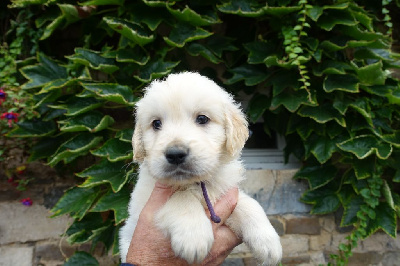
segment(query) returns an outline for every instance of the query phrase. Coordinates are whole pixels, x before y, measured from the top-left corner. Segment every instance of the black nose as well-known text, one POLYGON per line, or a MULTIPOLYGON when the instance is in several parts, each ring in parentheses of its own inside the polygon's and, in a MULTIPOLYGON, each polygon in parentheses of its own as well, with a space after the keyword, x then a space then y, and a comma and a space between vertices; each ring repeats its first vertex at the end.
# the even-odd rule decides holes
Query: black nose
POLYGON ((189 151, 187 148, 181 147, 169 147, 166 151, 165 156, 167 160, 170 164, 173 164, 178 165, 183 163, 188 155, 189 151))

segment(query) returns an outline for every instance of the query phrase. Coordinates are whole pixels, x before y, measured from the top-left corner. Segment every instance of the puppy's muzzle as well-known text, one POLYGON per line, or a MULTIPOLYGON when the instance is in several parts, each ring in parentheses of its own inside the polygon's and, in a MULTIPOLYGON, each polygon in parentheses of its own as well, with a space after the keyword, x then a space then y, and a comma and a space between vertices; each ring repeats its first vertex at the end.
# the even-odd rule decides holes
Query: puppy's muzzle
POLYGON ((184 163, 187 158, 189 154, 189 150, 187 147, 181 146, 170 146, 172 147, 168 147, 165 153, 165 157, 168 162, 169 163, 173 165, 179 165, 184 163))

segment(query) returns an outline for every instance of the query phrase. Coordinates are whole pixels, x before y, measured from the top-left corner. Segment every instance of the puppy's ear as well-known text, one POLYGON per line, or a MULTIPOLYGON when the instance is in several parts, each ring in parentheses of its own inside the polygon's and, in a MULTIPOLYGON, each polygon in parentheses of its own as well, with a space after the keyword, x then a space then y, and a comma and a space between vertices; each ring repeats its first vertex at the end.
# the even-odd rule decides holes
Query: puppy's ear
POLYGON ((134 130, 134 134, 133 134, 132 138, 133 154, 134 152, 133 159, 137 162, 143 162, 143 161, 145 157, 145 151, 143 142, 142 137, 142 130, 138 122, 137 122, 134 130))
POLYGON ((237 156, 243 148, 245 143, 249 136, 248 123, 245 116, 238 105, 237 105, 232 102, 227 105, 225 115, 225 123, 227 140, 226 141, 226 147, 231 156, 237 156))

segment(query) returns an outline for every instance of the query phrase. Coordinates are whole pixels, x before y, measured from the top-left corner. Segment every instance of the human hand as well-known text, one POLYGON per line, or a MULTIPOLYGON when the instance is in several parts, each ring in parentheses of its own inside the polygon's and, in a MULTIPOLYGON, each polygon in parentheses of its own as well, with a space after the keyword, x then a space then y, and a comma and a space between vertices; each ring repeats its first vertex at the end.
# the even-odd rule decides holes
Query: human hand
MULTIPOLYGON (((171 188, 161 183, 157 182, 149 199, 141 213, 129 248, 126 262, 138 265, 189 265, 186 261, 178 257, 176 257, 171 247, 170 241, 163 234, 153 223, 153 219, 155 214, 165 203, 173 193, 171 188)), ((214 207, 215 211, 221 218, 221 223, 217 224, 212 222, 213 231, 215 240, 209 254, 201 265, 220 265, 232 250, 236 246, 242 242, 224 223, 234 209, 236 205, 238 197, 238 188, 232 188, 223 196, 217 202, 214 207)))

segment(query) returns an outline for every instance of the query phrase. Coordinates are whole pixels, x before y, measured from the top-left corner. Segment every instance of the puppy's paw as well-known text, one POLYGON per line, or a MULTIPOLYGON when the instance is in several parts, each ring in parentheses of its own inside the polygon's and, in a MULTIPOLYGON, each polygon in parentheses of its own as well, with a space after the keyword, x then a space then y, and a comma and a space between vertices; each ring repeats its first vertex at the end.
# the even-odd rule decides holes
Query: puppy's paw
POLYGON ((171 244, 172 248, 176 255, 186 260, 189 264, 202 262, 208 254, 212 246, 214 239, 211 223, 208 219, 204 219, 204 221, 198 221, 194 224, 182 224, 173 230, 171 234, 171 244))
POLYGON ((252 251, 254 255, 260 263, 262 265, 277 265, 280 261, 282 257, 282 248, 279 237, 275 231, 268 230, 261 230, 256 234, 252 235, 248 241, 246 241, 252 251))

